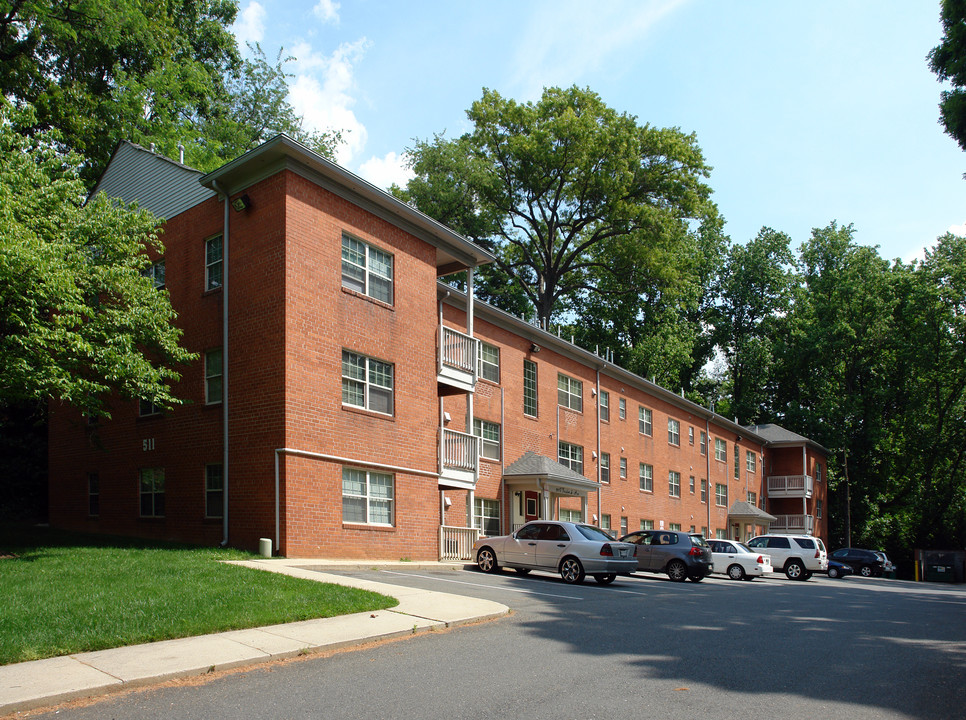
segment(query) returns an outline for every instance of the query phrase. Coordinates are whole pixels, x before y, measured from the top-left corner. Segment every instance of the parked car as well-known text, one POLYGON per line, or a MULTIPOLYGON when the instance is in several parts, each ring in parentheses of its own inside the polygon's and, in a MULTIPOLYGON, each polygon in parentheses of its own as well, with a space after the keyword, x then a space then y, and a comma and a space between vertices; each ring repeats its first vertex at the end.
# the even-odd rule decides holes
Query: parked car
POLYGON ((832 553, 830 557, 835 560, 850 566, 854 572, 865 577, 879 576, 883 574, 885 564, 883 558, 875 551, 858 548, 842 548, 832 553))
POLYGON ((479 538, 474 545, 473 554, 478 568, 484 572, 497 572, 503 567, 511 567, 524 574, 534 570, 559 572, 564 582, 581 583, 586 575, 592 575, 599 584, 608 584, 614 581, 617 575, 628 575, 637 568, 636 545, 616 541, 601 529, 590 525, 560 521, 535 521, 526 524, 511 535, 479 538))
POLYGON ((829 578, 839 578, 853 574, 853 569, 848 565, 832 559, 828 560, 827 574, 829 578))
POLYGON ((637 547, 637 569, 651 572, 666 573, 671 580, 681 582, 689 578, 696 583, 712 573, 713 564, 711 548, 701 534, 677 531, 655 530, 644 530, 631 533, 620 538, 621 542, 631 543, 637 547))
POLYGON ((895 566, 889 559, 885 552, 880 550, 875 552, 882 558, 883 562, 883 569, 884 573, 891 573, 895 572, 895 566))
POLYGON ((742 543, 736 541, 716 539, 710 539, 707 543, 711 546, 714 572, 727 575, 732 580, 752 580, 757 577, 772 573, 773 569, 770 557, 764 553, 754 552, 742 543))
POLYGON ((751 550, 761 552, 770 556, 774 568, 783 570, 787 578, 795 580, 808 580, 814 572, 827 572, 827 551, 821 539, 815 536, 801 535, 767 534, 753 538, 746 543, 751 550))

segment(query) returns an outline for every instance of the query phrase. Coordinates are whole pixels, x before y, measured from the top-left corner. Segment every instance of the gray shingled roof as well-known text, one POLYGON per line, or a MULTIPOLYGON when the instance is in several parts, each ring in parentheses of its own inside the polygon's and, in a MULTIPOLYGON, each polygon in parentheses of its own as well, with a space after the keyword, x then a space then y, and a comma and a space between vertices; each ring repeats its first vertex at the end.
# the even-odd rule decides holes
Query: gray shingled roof
POLYGON ((768 424, 754 425, 746 426, 747 430, 763 438, 771 445, 778 445, 787 444, 796 445, 807 444, 820 450, 828 455, 828 450, 815 441, 788 430, 776 424, 768 424))
POLYGON ((757 521, 766 522, 772 522, 778 519, 753 505, 744 501, 736 501, 728 510, 729 517, 742 518, 753 518, 757 521))
POLYGON ((517 460, 506 467, 503 474, 504 478, 511 478, 515 477, 522 478, 535 477, 586 484, 590 483, 596 485, 597 483, 561 464, 551 459, 528 450, 517 460))

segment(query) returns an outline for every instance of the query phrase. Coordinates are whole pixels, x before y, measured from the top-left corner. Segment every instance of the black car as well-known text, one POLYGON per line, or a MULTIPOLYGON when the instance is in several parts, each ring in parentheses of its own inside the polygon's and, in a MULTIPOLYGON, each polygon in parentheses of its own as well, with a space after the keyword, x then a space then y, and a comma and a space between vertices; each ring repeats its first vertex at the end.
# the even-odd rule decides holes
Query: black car
POLYGON ((621 542, 631 543, 638 546, 637 554, 638 568, 640 570, 667 574, 671 580, 680 582, 690 578, 694 582, 698 582, 712 573, 713 561, 711 547, 701 534, 688 532, 659 530, 644 530, 631 533, 621 538, 621 542))
POLYGON ((853 570, 849 565, 830 559, 828 562, 827 574, 829 578, 839 578, 853 574, 853 570))
POLYGON ((855 573, 865 577, 882 576, 884 568, 884 561, 876 551, 857 548, 842 548, 830 554, 829 559, 834 560, 849 566, 855 573))

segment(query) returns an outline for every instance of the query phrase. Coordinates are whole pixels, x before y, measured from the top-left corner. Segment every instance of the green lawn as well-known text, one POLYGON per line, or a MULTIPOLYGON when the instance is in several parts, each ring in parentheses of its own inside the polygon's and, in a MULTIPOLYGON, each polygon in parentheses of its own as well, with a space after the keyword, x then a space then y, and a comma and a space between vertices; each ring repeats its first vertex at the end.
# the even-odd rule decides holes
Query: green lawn
POLYGON ((230 549, 174 545, 108 537, 63 533, 42 528, 0 526, 0 665, 86 651, 222 631, 389 608, 397 604, 397 600, 376 593, 289 577, 274 573, 229 565, 218 561, 255 558, 252 554, 230 549))

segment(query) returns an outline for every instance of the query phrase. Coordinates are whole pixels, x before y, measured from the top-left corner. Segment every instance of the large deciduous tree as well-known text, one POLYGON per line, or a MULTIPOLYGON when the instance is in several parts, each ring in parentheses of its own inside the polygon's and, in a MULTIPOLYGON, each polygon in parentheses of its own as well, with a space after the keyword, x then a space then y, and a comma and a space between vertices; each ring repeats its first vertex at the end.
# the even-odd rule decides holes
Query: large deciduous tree
POLYGON ((498 266, 484 275, 481 295, 514 313, 528 306, 543 326, 570 310, 584 297, 596 293, 635 298, 657 286, 660 292, 678 293, 690 258, 696 225, 712 221, 716 214, 705 179, 710 171, 693 135, 638 124, 635 117, 612 110, 591 90, 547 88, 538 102, 518 103, 487 89, 466 113, 474 129, 453 141, 440 136, 418 143, 409 151, 416 176, 399 195, 420 209, 495 252, 498 266))
POLYGON ((112 392, 166 406, 177 403, 170 386, 181 377, 173 366, 193 356, 178 345, 181 333, 172 323, 175 317, 165 290, 158 290, 141 271, 148 266, 147 248, 163 252, 157 234, 157 222, 150 214, 126 209, 99 195, 85 204, 85 187, 76 175, 80 157, 61 154, 46 133, 28 138, 16 132, 8 118, 10 108, 0 101, 0 404, 13 404, 53 398, 68 402, 94 416, 107 412, 105 401, 112 392))
POLYGON ((952 86, 952 90, 945 90, 941 93, 940 110, 941 121, 948 134, 955 139, 962 149, 966 151, 966 0, 942 0, 940 16, 944 34, 940 44, 931 50, 927 57, 930 68, 941 81, 949 81, 952 86))

